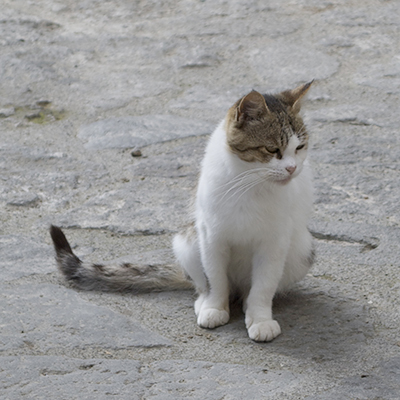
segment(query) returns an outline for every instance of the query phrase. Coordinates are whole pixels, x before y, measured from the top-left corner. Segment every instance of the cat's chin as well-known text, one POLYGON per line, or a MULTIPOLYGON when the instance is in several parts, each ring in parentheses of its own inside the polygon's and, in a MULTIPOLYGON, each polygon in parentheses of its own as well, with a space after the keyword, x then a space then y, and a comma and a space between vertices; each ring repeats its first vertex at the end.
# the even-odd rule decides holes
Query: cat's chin
POLYGON ((285 185, 289 183, 292 179, 294 177, 289 176, 291 177, 286 178, 282 180, 280 180, 274 181, 278 184, 281 185, 285 185))

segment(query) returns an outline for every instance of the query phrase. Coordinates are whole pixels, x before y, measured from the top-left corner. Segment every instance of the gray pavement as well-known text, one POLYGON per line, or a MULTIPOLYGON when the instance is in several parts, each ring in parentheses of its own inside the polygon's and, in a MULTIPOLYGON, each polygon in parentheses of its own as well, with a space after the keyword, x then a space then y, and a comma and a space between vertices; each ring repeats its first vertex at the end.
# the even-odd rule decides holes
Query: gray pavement
POLYGON ((396 0, 168 1, 111 1, 1 0, 0 15, 0 399, 400 399, 400 176, 400 2, 396 0), (289 88, 312 79, 316 80, 303 110, 312 140, 310 155, 315 172, 316 204, 310 227, 316 240, 317 262, 308 276, 286 297, 275 299, 274 312, 284 332, 270 344, 254 343, 248 339, 240 307, 234 307, 230 324, 210 331, 197 327, 193 310, 194 293, 187 291, 136 295, 81 292, 68 287, 56 269, 48 228, 51 223, 61 225, 79 257, 96 262, 116 259, 172 263, 171 237, 185 221, 186 207, 192 193, 207 137, 232 103, 252 88, 265 92, 289 88), (132 150, 141 150, 141 156, 131 157, 132 150))

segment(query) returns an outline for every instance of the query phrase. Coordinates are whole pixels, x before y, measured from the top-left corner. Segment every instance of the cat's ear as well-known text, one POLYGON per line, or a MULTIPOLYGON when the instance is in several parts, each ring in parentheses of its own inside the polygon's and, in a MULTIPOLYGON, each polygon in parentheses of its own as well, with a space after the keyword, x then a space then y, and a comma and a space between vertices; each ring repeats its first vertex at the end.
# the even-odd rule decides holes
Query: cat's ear
POLYGON ((293 112, 297 114, 300 110, 301 106, 301 100, 306 94, 314 81, 313 79, 312 81, 305 84, 299 86, 292 90, 284 91, 286 92, 281 93, 281 95, 284 101, 291 107, 293 112))
POLYGON ((238 121, 242 121, 254 119, 257 119, 269 112, 264 97, 258 92, 254 90, 243 97, 236 109, 235 120, 238 121))

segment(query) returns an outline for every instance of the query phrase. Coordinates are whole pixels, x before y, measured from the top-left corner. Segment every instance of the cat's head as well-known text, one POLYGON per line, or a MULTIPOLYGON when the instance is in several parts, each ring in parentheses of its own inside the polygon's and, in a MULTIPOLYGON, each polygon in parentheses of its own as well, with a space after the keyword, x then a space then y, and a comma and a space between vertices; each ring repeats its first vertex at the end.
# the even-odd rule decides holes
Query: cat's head
POLYGON ((230 150, 241 160, 250 164, 254 163, 258 165, 262 164, 268 172, 266 179, 281 183, 286 183, 299 174, 307 154, 309 137, 302 119, 299 114, 300 108, 300 102, 311 86, 312 81, 293 89, 274 95, 262 95, 256 91, 251 92, 239 100, 230 108, 226 120, 227 143, 230 150))

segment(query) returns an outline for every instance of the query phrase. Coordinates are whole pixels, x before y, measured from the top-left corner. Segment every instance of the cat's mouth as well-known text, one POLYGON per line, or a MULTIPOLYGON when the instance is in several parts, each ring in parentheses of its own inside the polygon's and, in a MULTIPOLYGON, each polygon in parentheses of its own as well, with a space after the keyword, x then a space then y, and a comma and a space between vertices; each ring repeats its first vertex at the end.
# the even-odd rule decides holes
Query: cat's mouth
POLYGON ((290 176, 281 180, 278 180, 276 181, 278 184, 285 185, 291 181, 292 180, 292 176, 290 176))

